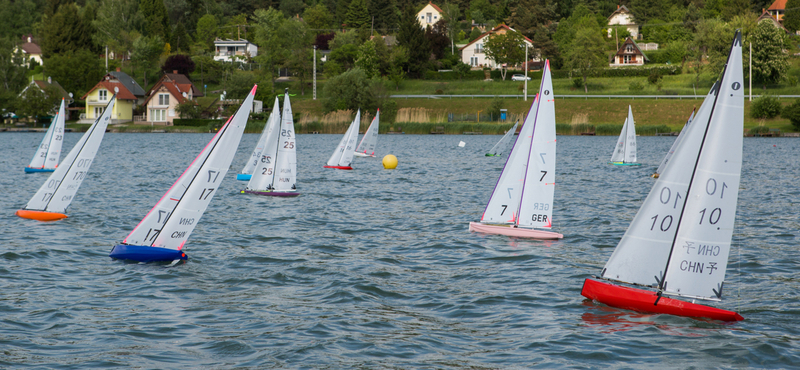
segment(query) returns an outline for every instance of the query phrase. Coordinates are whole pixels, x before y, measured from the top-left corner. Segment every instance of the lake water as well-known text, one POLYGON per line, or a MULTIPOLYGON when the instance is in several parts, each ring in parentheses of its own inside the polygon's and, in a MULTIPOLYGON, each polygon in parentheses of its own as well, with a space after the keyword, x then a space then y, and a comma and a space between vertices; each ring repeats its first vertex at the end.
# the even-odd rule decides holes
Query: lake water
MULTIPOLYGON (((800 255, 798 244, 800 139, 746 138, 737 219, 721 307, 743 314, 745 322, 721 323, 619 310, 585 300, 579 293, 584 279, 600 272, 654 182, 650 177, 675 137, 639 137, 639 168, 606 165, 617 137, 559 136, 553 230, 566 235, 562 241, 537 241, 469 233, 468 222, 479 219, 505 160, 482 156, 500 136, 439 136, 381 135, 375 159, 356 158, 353 172, 321 168, 340 139, 339 135, 299 135, 297 140, 299 197, 283 199, 237 193, 246 184, 235 180, 259 135, 246 134, 225 182, 187 243, 188 262, 178 266, 126 263, 106 257, 114 243, 121 241, 157 201, 210 139, 212 134, 107 134, 90 172, 63 220, 48 224, 14 217, 49 175, 23 173, 43 133, 1 133, 2 228, 0 254, 0 368, 106 369, 111 368, 475 368, 600 368, 604 367, 789 368, 800 366, 800 255), (397 170, 382 170, 380 157, 394 153, 400 161, 397 170)), ((71 148, 81 134, 67 133, 64 148, 71 148)))

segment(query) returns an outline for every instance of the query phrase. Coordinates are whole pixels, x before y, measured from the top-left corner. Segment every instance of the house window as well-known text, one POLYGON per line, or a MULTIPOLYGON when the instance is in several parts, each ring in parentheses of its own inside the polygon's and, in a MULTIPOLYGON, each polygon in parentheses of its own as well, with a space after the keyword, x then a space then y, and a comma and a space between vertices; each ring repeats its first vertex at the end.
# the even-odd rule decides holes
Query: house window
POLYGON ((624 55, 623 58, 623 63, 626 64, 630 64, 631 62, 632 56, 630 55, 624 55))
POLYGON ((108 91, 103 89, 99 90, 98 91, 99 101, 107 101, 108 99, 108 91))
POLYGON ((158 99, 158 105, 165 106, 165 105, 169 105, 169 94, 159 94, 158 99))
POLYGON ((427 23, 431 23, 432 19, 432 13, 426 13, 427 19, 427 23))
POLYGON ((151 121, 156 122, 162 122, 166 121, 166 109, 151 109, 151 121))
POLYGON ((631 45, 627 45, 626 48, 626 52, 631 53, 633 52, 633 46, 631 45))
POLYGON ((479 66, 478 65, 478 57, 474 57, 474 56, 470 58, 470 66, 475 67, 479 66))
POLYGON ((478 43, 477 45, 476 43, 475 53, 483 53, 483 45, 482 43, 478 43))
MULTIPOLYGON (((94 110, 94 114, 95 118, 97 118, 101 116, 104 110, 104 107, 95 107, 94 110)), ((100 91, 104 91, 106 90, 102 90, 100 91)))

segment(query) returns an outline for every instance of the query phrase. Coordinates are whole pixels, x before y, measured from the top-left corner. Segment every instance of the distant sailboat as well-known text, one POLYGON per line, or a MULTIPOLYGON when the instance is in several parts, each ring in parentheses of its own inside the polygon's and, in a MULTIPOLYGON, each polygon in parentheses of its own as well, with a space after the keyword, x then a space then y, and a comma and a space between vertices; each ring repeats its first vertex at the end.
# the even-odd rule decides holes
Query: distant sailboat
POLYGON ((358 110, 355 118, 342 138, 339 144, 332 154, 324 168, 330 168, 346 170, 352 170, 351 164, 354 156, 355 143, 357 139, 360 119, 360 110, 358 110))
MULTIPOLYGON (((275 116, 281 114, 273 109, 269 116, 261 135, 258 140, 249 160, 246 163, 239 174, 235 177, 239 181, 249 181, 259 161, 262 157, 262 153, 266 144, 266 137, 270 128, 270 124, 275 116)), ((276 98, 276 107, 277 105, 277 96, 276 98)))
POLYGON ((506 134, 490 149, 491 150, 484 155, 487 156, 501 156, 504 151, 507 150, 508 143, 510 142, 514 135, 518 126, 518 120, 508 132, 507 130, 506 134))
POLYGON ((682 139, 683 135, 687 128, 691 123, 693 119, 695 114, 694 108, 688 120, 673 143, 670 149, 663 159, 656 171, 652 176, 654 178, 658 178, 662 172, 665 166, 673 155, 675 150, 682 139))
POLYGON ((737 31, 721 79, 714 85, 669 161, 603 269, 599 278, 585 279, 581 294, 585 297, 614 307, 639 311, 727 321, 744 320, 738 313, 694 303, 695 299, 721 301, 735 218, 742 163, 744 95, 743 82, 741 31, 737 31), (664 297, 670 295, 692 300, 693 302, 664 297), (636 285, 631 287, 622 284, 636 285))
POLYGON ((370 125, 365 133, 354 154, 354 156, 361 157, 375 157, 375 150, 377 142, 379 127, 379 115, 380 111, 378 110, 370 125))
POLYGON ((61 152, 63 142, 65 125, 65 102, 63 98, 58 112, 54 118, 43 139, 39 146, 38 150, 28 166, 23 170, 27 173, 38 172, 53 172, 57 167, 61 152))
POLYGON ((549 59, 545 64, 539 93, 533 103, 491 196, 480 222, 470 222, 468 230, 485 233, 540 239, 562 239, 563 234, 533 228, 551 228, 555 181, 555 166, 556 142, 554 97, 552 88, 549 59))
POLYGON ((103 113, 90 127, 67 155, 64 160, 55 170, 40 188, 23 209, 17 211, 16 215, 23 218, 45 221, 52 221, 67 218, 66 209, 74 198, 82 182, 85 178, 100 146, 114 107, 116 94, 110 100, 103 113))
POLYGON ((613 153, 609 164, 629 166, 634 165, 641 165, 640 163, 636 163, 636 139, 635 126, 631 108, 629 105, 629 111, 618 140, 618 142, 613 153))
POLYGON ((205 211, 224 178, 236 153, 252 106, 257 86, 254 86, 238 110, 217 133, 166 193, 122 242, 111 249, 110 257, 145 262, 186 260, 187 256, 183 251, 184 245, 205 211))
POLYGON ((288 92, 285 96, 283 111, 281 115, 277 97, 272 111, 277 113, 274 118, 270 120, 269 132, 266 138, 263 154, 249 183, 243 193, 271 196, 291 197, 300 195, 296 188, 296 137, 294 130, 292 110, 288 92))

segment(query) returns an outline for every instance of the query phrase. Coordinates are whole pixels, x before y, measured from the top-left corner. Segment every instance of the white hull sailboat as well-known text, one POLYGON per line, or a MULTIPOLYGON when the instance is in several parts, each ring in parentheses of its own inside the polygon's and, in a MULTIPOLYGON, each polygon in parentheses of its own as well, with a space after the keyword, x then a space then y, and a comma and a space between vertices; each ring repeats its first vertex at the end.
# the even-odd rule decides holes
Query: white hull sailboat
POLYGON ((57 167, 61 152, 63 142, 65 127, 65 102, 63 98, 62 99, 60 107, 37 150, 35 155, 28 166, 24 168, 25 173, 44 172, 53 172, 57 167))
POLYGON ((338 145, 327 162, 323 167, 328 168, 347 170, 352 170, 351 164, 354 156, 355 143, 357 139, 360 119, 360 109, 359 109, 354 120, 351 124, 338 145))
POLYGON ((269 196, 292 197, 300 195, 296 188, 296 137, 294 130, 292 111, 288 90, 285 96, 284 105, 282 113, 276 96, 273 111, 275 115, 270 115, 269 129, 264 146, 264 152, 246 188, 242 193, 246 193, 269 196))
POLYGON ((53 221, 67 218, 66 209, 74 198, 82 182, 86 177, 97 152, 100 146, 114 107, 116 94, 110 100, 103 113, 90 127, 67 155, 64 160, 55 170, 30 200, 24 208, 15 213, 19 217, 41 221, 53 221))
POLYGON ((470 222, 469 231, 539 239, 563 239, 563 234, 541 229, 550 229, 552 225, 552 214, 555 183, 555 161, 556 149, 555 110, 549 61, 546 61, 539 93, 533 103, 491 196, 480 222, 470 222))
POLYGON ((377 110, 376 114, 367 130, 366 130, 362 139, 355 151, 354 156, 359 157, 375 157, 375 150, 377 142, 379 127, 379 118, 380 110, 377 110))
POLYGON ((501 140, 496 143, 484 156, 501 156, 503 152, 505 152, 515 133, 517 129, 519 122, 517 121, 511 129, 505 133, 501 140))
POLYGON ((742 140, 744 106, 741 31, 737 31, 735 35, 721 80, 715 83, 675 151, 602 271, 600 277, 585 279, 581 294, 585 297, 614 307, 638 311, 728 321, 744 320, 738 313, 696 303, 694 300, 721 301, 735 218, 742 162, 742 140))
POLYGON ((629 105, 629 111, 610 161, 609 164, 625 166, 637 166, 642 164, 636 162, 636 140, 635 125, 632 113, 632 109, 629 105))
POLYGON ((254 86, 237 111, 218 132, 165 194, 121 243, 113 247, 109 256, 116 259, 131 260, 145 263, 149 262, 186 260, 187 256, 183 249, 186 242, 216 193, 224 178, 236 153, 249 116, 257 86, 254 86))

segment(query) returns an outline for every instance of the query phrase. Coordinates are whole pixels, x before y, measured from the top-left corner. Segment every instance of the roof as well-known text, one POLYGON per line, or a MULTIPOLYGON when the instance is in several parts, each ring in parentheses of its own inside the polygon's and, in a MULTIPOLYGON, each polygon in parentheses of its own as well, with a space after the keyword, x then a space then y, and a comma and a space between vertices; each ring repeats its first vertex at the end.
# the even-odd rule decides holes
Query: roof
POLYGON ((772 3, 772 5, 767 9, 770 10, 785 10, 785 8, 787 0, 777 0, 772 3))
POLYGON ((249 44, 256 45, 251 42, 245 39, 234 40, 230 39, 225 39, 225 40, 217 38, 217 39, 213 40, 215 45, 220 44, 242 44, 246 45, 249 44))
POLYGON ((160 91, 163 86, 176 99, 179 104, 189 100, 189 99, 184 97, 183 93, 190 93, 193 86, 191 83, 187 84, 180 84, 174 81, 167 81, 163 79, 153 87, 150 91, 150 95, 144 101, 143 105, 147 105, 150 100, 157 95, 156 92, 160 91))
MULTIPOLYGON (((493 29, 482 34, 474 40, 465 45, 459 49, 460 51, 465 49, 479 40, 493 33, 502 28, 513 32, 519 33, 519 32, 515 30, 504 24, 500 24, 493 29)), ((532 40, 526 37, 520 33, 521 36, 532 45, 533 44, 532 40)))
POLYGON ((80 99, 85 100, 88 95, 96 89, 103 88, 114 93, 117 88, 116 96, 118 100, 138 100, 138 97, 134 95, 131 91, 126 88, 124 84, 123 84, 117 80, 106 80, 104 79, 98 83, 84 95, 80 99))
POLYGON ((436 5, 429 1, 429 5, 430 5, 436 10, 440 13, 443 13, 443 10, 436 5))
POLYGON ((771 15, 770 15, 768 11, 764 10, 761 15, 757 18, 757 23, 759 23, 766 20, 766 21, 770 21, 775 27, 783 30, 788 33, 789 31, 778 21, 771 15))
POLYGON ((639 54, 643 56, 645 61, 649 62, 650 60, 649 59, 643 52, 636 42, 629 36, 626 39, 620 47, 615 54, 616 55, 620 55, 625 53, 621 53, 625 47, 625 45, 629 43, 629 40, 631 45, 632 44, 638 53, 639 54))
POLYGON ((56 88, 59 92, 62 98, 66 99, 68 101, 73 101, 72 97, 70 97, 68 92, 56 81, 49 80, 50 82, 42 80, 35 80, 33 81, 43 92, 47 88, 51 86, 56 88))
POLYGON ((180 91, 188 91, 190 88, 192 93, 193 97, 205 96, 191 81, 186 75, 177 73, 165 73, 147 93, 148 97, 156 89, 161 81, 174 82, 180 85, 188 85, 187 89, 183 89, 180 91))
POLYGON ((616 14, 626 12, 626 13, 630 13, 630 11, 625 5, 621 5, 617 7, 617 9, 606 19, 609 19, 615 15, 616 14))
POLYGON ((26 42, 21 45, 20 48, 27 54, 33 55, 34 54, 42 54, 41 48, 36 44, 31 42, 26 42))
POLYGON ((131 77, 125 73, 120 71, 112 71, 105 76, 109 76, 118 80, 125 86, 127 90, 137 97, 144 97, 145 93, 144 89, 131 77))

